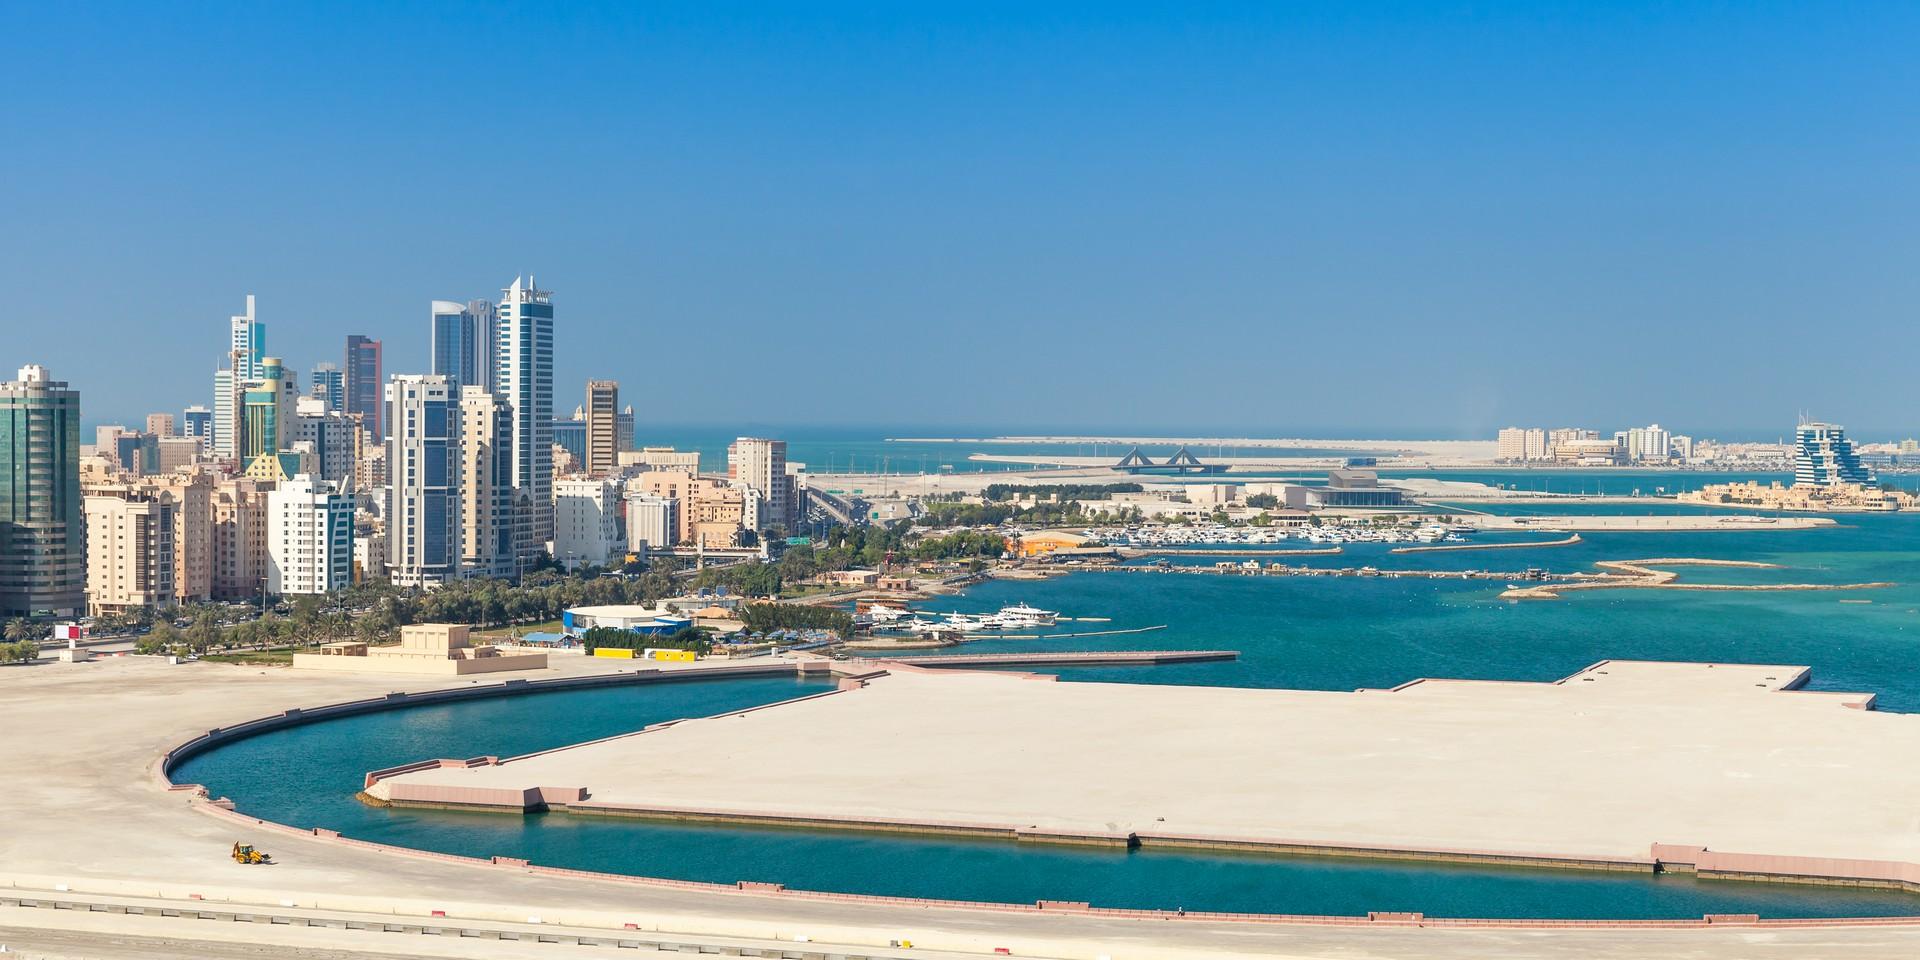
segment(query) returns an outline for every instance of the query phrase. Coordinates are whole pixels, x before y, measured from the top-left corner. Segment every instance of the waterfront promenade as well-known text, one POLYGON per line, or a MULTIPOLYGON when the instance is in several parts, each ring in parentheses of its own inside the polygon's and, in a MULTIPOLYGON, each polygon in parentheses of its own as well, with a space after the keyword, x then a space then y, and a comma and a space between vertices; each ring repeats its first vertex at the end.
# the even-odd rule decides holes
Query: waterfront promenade
MULTIPOLYGON (((87 957, 238 956, 241 942, 284 957, 454 956, 488 958, 626 956, 630 951, 576 945, 578 937, 676 944, 709 952, 761 950, 765 956, 988 957, 999 947, 1023 957, 1126 960, 1248 957, 1583 957, 1604 951, 1703 958, 1906 957, 1920 949, 1920 925, 1789 923, 1501 924, 1483 928, 1390 917, 1250 924, 1214 918, 1148 919, 1120 912, 996 908, 832 898, 694 884, 630 882, 433 855, 406 855, 211 814, 159 780, 160 754, 202 732, 285 710, 430 688, 434 681, 199 664, 170 667, 152 659, 0 668, 0 707, 21 734, 0 740, 0 764, 36 774, 8 784, 17 816, 0 833, 0 930, 12 948, 87 957), (257 842, 276 856, 272 868, 241 867, 226 856, 234 841, 257 842), (102 905, 102 910, 10 907, 5 898, 102 905), (147 904, 145 916, 109 912, 113 901, 147 904), (427 929, 480 931, 478 938, 423 933, 427 929), (915 942, 911 951, 886 945, 904 938, 915 942)), ((603 673, 607 665, 561 659, 542 678, 603 673)), ((500 683, 491 679, 440 685, 467 688, 500 683)))

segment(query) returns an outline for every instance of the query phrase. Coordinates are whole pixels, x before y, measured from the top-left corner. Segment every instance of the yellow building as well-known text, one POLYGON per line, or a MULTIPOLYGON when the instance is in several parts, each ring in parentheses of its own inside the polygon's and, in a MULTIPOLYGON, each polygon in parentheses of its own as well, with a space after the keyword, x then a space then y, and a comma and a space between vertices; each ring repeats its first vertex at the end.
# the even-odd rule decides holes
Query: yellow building
POLYGON ((1007 539, 1008 552, 1020 557, 1027 558, 1045 555, 1062 548, 1080 547, 1089 541, 1086 537, 1062 531, 1038 531, 1007 539))

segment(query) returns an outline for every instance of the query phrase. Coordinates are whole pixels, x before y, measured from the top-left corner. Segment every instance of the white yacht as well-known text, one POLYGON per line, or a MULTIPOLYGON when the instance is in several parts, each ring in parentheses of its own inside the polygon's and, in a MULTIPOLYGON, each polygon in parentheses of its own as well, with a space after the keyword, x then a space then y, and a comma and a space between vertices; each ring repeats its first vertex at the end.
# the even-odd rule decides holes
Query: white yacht
POLYGON ((997 616, 1019 621, 1024 625, 1054 625, 1057 621, 1058 615, 1057 611, 1044 610, 1021 603, 1001 608, 997 616))

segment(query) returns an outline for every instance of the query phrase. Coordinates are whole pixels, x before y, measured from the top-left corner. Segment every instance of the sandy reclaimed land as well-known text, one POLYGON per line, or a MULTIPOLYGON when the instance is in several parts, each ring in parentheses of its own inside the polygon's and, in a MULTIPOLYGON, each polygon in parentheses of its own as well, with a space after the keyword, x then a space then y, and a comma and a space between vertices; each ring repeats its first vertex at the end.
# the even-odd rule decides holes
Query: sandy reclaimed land
MULTIPOLYGON (((11 945, 63 956, 303 956, 295 950, 475 957, 633 955, 633 951, 380 932, 379 920, 562 933, 583 930, 699 943, 705 952, 762 950, 764 956, 986 956, 999 947, 1023 957, 1131 960, 1264 957, 1375 958, 1691 957, 1696 958, 1905 958, 1920 954, 1920 926, 1713 926, 1688 929, 1345 926, 1144 920, 1092 914, 1028 913, 803 899, 753 891, 723 893, 532 873, 513 864, 486 866, 386 853, 244 825, 200 811, 187 795, 167 791, 156 775, 161 752, 201 732, 287 709, 412 690, 501 682, 321 674, 201 663, 170 667, 156 660, 125 658, 96 663, 0 667, 0 715, 11 733, 0 740, 0 768, 7 770, 11 816, 0 822, 0 896, 68 897, 319 918, 357 918, 372 931, 0 906, 0 926, 11 945), (235 840, 258 842, 276 857, 272 868, 241 867, 226 857, 235 840), (196 952, 195 942, 261 944, 252 955, 224 947, 196 952), (911 952, 885 946, 902 937, 916 942, 911 952)), ((1810 804, 1826 789, 1817 781, 1789 792, 1810 804)), ((556 658, 559 671, 605 666, 556 658)), ((857 697, 837 695, 815 703, 857 703, 857 697)), ((991 712, 968 710, 967 721, 992 720, 991 712)))
POLYGON ((1606 858, 1646 857, 1655 842, 1778 855, 1920 862, 1920 767, 1900 759, 1920 756, 1920 718, 1846 708, 1864 696, 1780 691, 1805 673, 1797 667, 1608 662, 1558 684, 1425 681, 1394 690, 1353 693, 1038 681, 1006 676, 896 671, 857 690, 482 767, 419 771, 379 785, 585 787, 591 804, 862 820, 1005 825, 1074 834, 1144 834, 1606 858), (827 729, 863 730, 858 754, 829 764, 807 745, 827 729))

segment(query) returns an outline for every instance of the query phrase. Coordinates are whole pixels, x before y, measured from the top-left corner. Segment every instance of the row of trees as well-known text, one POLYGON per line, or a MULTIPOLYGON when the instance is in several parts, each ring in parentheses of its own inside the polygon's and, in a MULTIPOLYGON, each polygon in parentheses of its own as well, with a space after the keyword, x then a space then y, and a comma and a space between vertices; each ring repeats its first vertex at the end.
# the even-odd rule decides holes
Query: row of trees
POLYGON ((1089 484, 1028 485, 997 483, 988 485, 983 492, 984 500, 996 502, 1005 501, 1021 494, 1032 494, 1039 499, 1049 499, 1057 501, 1076 500, 1109 500, 1115 493, 1140 493, 1144 488, 1140 483, 1122 482, 1123 483, 1089 484))
POLYGON ((837 608, 771 603, 753 603, 742 606, 739 616, 750 632, 763 632, 785 629, 806 630, 820 629, 837 631, 843 638, 851 635, 853 617, 849 612, 837 608))
POLYGON ((702 657, 711 651, 712 641, 705 631, 689 626, 667 635, 649 635, 612 627, 593 627, 582 635, 581 642, 588 654, 599 648, 640 650, 650 648, 684 650, 691 650, 702 657))

